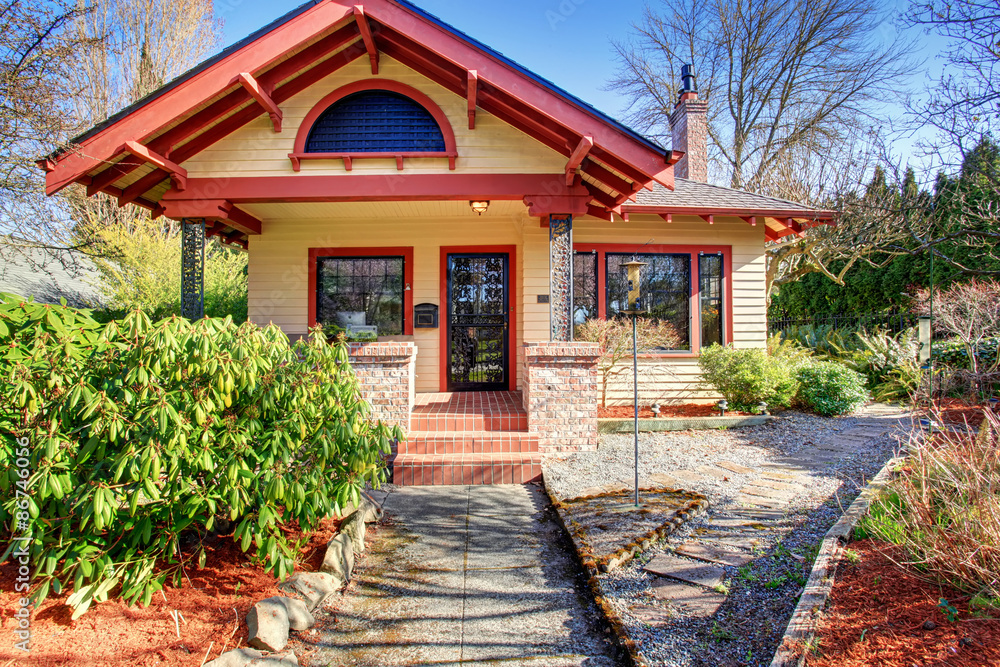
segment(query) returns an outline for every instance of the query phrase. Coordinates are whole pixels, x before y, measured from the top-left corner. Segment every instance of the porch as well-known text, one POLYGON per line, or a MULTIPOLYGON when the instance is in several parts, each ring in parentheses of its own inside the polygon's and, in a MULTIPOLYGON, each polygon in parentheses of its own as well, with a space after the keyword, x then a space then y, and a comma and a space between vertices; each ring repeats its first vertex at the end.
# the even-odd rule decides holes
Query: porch
POLYGON ((539 480, 543 458, 550 453, 596 449, 598 382, 596 362, 600 350, 593 343, 526 343, 518 352, 522 391, 414 392, 414 373, 417 346, 408 342, 351 343, 350 358, 359 380, 362 396, 372 405, 375 418, 403 427, 408 437, 394 448, 390 462, 393 483, 406 486, 423 485, 516 484, 539 480))

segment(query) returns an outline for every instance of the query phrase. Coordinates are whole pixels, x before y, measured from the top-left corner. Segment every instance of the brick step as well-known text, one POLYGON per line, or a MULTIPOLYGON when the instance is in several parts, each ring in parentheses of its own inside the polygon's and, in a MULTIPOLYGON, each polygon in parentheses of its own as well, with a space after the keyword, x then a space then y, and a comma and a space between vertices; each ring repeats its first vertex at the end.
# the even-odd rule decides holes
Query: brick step
POLYGON ((423 413, 415 411, 411 414, 410 423, 411 431, 527 431, 527 414, 523 411, 517 411, 488 414, 455 412, 431 413, 423 413))
POLYGON ((392 463, 393 484, 406 486, 443 485, 521 484, 541 479, 541 469, 542 455, 538 453, 514 453, 510 454, 465 454, 431 455, 397 454, 392 463))
POLYGON ((399 443, 397 453, 415 455, 480 454, 536 453, 540 450, 537 436, 519 431, 481 431, 454 431, 432 432, 410 431, 407 440, 399 443))

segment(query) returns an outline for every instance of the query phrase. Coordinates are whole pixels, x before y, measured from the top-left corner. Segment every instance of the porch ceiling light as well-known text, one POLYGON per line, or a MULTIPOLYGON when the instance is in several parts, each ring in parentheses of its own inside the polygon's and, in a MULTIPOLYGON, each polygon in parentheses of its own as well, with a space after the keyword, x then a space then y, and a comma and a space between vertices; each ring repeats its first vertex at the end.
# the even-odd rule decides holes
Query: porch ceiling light
POLYGON ((476 201, 470 201, 469 203, 471 208, 479 215, 481 215, 486 212, 490 204, 490 201, 484 200, 480 200, 476 201))

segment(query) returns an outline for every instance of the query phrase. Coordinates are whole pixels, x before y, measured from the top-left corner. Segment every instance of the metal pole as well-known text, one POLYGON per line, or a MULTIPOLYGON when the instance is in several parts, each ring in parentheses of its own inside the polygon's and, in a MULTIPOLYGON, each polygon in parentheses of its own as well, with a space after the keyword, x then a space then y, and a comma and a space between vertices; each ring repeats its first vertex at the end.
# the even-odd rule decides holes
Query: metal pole
POLYGON ((639 454, 638 431, 638 415, 639 411, 638 400, 637 350, 637 314, 633 313, 632 317, 633 321, 633 374, 634 396, 634 495, 635 508, 639 508, 639 484, 638 461, 639 454))

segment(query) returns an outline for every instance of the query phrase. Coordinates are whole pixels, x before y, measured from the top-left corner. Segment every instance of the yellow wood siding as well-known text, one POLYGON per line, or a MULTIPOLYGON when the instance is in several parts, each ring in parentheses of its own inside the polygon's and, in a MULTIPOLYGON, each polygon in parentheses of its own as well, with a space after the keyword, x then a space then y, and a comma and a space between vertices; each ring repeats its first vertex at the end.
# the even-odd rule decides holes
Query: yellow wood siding
MULTIPOLYGON (((520 245, 519 222, 512 217, 416 218, 389 220, 366 217, 343 218, 338 216, 336 205, 330 203, 330 216, 325 219, 296 219, 268 220, 263 235, 250 237, 248 281, 249 285, 249 314, 252 321, 262 324, 273 322, 290 335, 306 333, 308 326, 308 300, 315 297, 308 290, 308 252, 310 248, 365 247, 414 247, 414 266, 413 303, 435 303, 440 307, 440 323, 444 324, 446 309, 441 300, 440 252, 442 246, 520 245)), ((416 391, 439 391, 440 375, 440 329, 414 329, 414 340, 418 348, 416 368, 416 391)), ((520 298, 516 292, 511 297, 517 307, 520 298)), ((523 340, 517 327, 517 344, 523 340)), ((513 274, 519 259, 510 265, 513 274)))
MULTIPOLYGON (((395 60, 383 55, 380 61, 379 75, 372 77, 368 58, 360 58, 281 104, 283 116, 282 133, 274 133, 269 118, 264 112, 255 120, 224 138, 183 164, 192 178, 255 176, 295 176, 287 154, 292 152, 297 132, 303 119, 314 106, 330 93, 344 85, 361 79, 388 79, 408 85, 430 97, 448 117, 455 135, 459 157, 454 172, 449 172, 447 158, 406 158, 404 173, 561 173, 565 165, 566 158, 482 110, 477 110, 475 130, 468 129, 467 100, 456 95, 395 60)), ((395 161, 382 159, 356 159, 351 173, 368 174, 398 174, 395 161)), ((346 174, 342 160, 302 161, 301 174, 346 174)))
MULTIPOLYGON (((438 303, 443 325, 446 305, 441 303, 440 247, 445 246, 516 245, 517 260, 510 266, 518 284, 514 293, 516 345, 549 339, 549 304, 538 303, 538 295, 549 295, 548 232, 535 218, 509 213, 518 207, 512 203, 492 210, 484 217, 458 213, 463 208, 429 202, 399 204, 401 214, 409 207, 412 217, 386 217, 383 203, 259 205, 254 214, 283 212, 266 219, 263 235, 250 237, 249 296, 251 320, 262 324, 273 321, 292 335, 306 333, 309 299, 307 265, 309 247, 344 247, 412 246, 414 250, 413 303, 438 303)), ((712 227, 699 220, 680 220, 670 224, 644 217, 627 223, 579 219, 575 223, 574 240, 579 243, 647 243, 670 245, 732 245, 733 281, 732 299, 734 316, 733 343, 739 347, 762 347, 766 340, 762 227, 752 228, 741 221, 720 219, 712 227)), ((697 358, 642 358, 640 369, 641 399, 645 402, 683 399, 714 400, 717 396, 699 384, 697 358)), ((416 390, 440 391, 440 330, 415 330, 414 339, 418 347, 416 390)), ((631 402, 631 368, 624 368, 609 385, 609 403, 631 402)))

